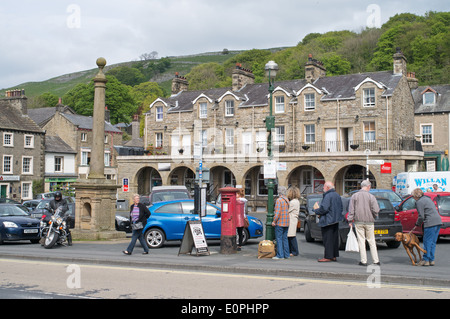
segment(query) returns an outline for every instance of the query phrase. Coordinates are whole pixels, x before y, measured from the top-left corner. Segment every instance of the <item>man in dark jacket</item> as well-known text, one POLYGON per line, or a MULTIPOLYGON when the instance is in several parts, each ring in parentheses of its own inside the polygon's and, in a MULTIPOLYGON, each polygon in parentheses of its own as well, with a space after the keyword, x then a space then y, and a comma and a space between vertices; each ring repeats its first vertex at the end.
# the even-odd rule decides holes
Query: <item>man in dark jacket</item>
POLYGON ((54 199, 50 201, 49 206, 53 211, 53 215, 60 206, 61 208, 61 212, 60 216, 64 218, 66 222, 66 226, 67 240, 69 246, 72 246, 72 239, 70 230, 69 226, 71 219, 71 218, 68 212, 69 210, 68 204, 66 199, 64 199, 61 192, 57 190, 54 194, 54 199))
POLYGON ((342 214, 343 208, 341 198, 337 193, 332 182, 328 181, 324 184, 324 194, 320 207, 317 201, 313 207, 315 212, 319 217, 319 225, 321 228, 324 247, 324 258, 318 260, 318 262, 325 262, 336 261, 336 258, 339 257, 339 222, 343 219, 342 214))

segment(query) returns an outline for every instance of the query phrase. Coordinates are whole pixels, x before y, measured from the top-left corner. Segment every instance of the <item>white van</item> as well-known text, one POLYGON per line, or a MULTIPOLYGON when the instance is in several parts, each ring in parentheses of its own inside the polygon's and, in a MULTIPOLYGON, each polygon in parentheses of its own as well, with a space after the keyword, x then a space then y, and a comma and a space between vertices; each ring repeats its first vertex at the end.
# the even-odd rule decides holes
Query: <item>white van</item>
POLYGON ((396 178, 396 192, 402 196, 410 195, 412 191, 417 188, 421 188, 425 192, 433 192, 433 185, 437 184, 438 188, 438 192, 450 192, 450 171, 438 171, 436 172, 403 172, 398 174, 396 178))

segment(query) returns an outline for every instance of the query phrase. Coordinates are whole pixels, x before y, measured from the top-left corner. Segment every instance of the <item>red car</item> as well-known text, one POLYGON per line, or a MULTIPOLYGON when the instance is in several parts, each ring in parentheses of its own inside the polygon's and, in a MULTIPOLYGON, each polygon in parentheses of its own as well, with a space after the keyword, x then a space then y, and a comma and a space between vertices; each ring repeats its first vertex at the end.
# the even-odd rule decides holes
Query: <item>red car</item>
MULTIPOLYGON (((443 224, 441 227, 439 235, 442 236, 450 236, 450 192, 427 192, 423 195, 430 197, 434 202, 441 217, 443 224)), ((413 229, 418 218, 418 214, 414 198, 411 195, 404 200, 402 202, 399 206, 395 207, 398 213, 398 217, 400 220, 403 227, 403 232, 409 233, 413 229)), ((423 236, 423 226, 417 228, 412 232, 419 236, 423 236)))

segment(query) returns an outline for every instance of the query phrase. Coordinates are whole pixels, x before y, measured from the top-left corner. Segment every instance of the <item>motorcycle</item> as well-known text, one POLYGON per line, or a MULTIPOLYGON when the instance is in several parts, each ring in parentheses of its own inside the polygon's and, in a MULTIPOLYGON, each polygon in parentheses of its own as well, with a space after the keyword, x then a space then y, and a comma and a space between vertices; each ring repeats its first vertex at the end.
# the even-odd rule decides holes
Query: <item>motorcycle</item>
POLYGON ((44 214, 41 219, 40 226, 40 233, 43 240, 42 244, 46 249, 50 249, 56 244, 67 246, 67 245, 71 246, 72 242, 67 223, 67 217, 62 216, 62 207, 58 207, 52 215, 50 208, 46 208, 49 212, 49 214, 44 214))

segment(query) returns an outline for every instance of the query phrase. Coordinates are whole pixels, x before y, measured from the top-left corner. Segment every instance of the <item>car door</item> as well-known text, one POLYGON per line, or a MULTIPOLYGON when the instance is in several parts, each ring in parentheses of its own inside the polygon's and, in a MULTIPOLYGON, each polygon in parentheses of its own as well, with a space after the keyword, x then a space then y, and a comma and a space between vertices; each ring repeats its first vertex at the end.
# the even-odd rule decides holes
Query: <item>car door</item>
MULTIPOLYGON (((206 210, 206 216, 201 218, 204 232, 207 239, 216 238, 220 238, 221 234, 221 217, 217 213, 218 209, 212 205, 208 203, 206 210)), ((189 220, 200 220, 199 215, 194 213, 194 201, 189 201, 187 202, 182 202, 183 210, 183 218, 186 222, 189 220)))
POLYGON ((163 205, 155 210, 149 219, 148 223, 150 223, 150 228, 154 226, 161 227, 164 231, 166 235, 166 240, 180 240, 183 238, 186 222, 183 218, 183 215, 180 203, 176 202, 177 203, 170 203, 163 205))
POLYGON ((418 215, 415 200, 412 196, 408 198, 400 205, 399 217, 403 228, 403 232, 408 232, 412 230, 415 225, 416 221, 417 221, 418 215))

